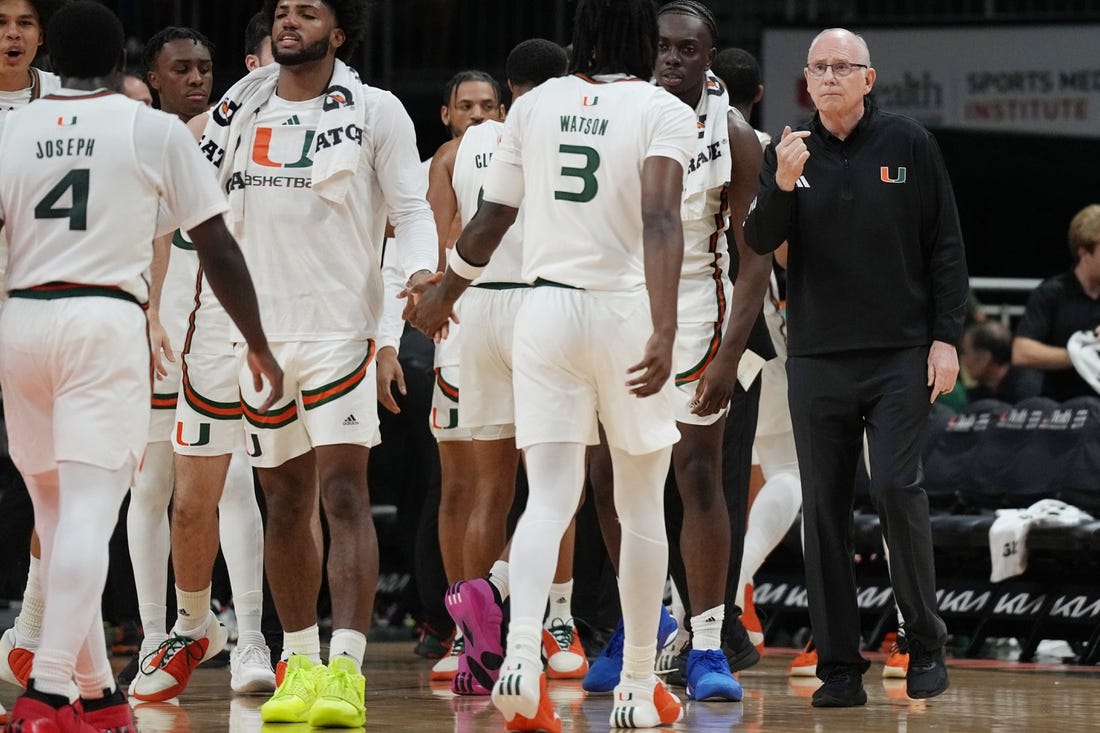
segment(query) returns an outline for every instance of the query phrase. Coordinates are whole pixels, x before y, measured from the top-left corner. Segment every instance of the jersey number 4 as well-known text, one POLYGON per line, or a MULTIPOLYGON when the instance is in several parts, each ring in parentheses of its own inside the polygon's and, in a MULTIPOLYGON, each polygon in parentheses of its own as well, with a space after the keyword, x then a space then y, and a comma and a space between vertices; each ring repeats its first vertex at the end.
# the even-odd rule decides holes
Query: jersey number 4
POLYGON ((554 194, 554 199, 582 203, 590 202, 598 193, 598 183, 595 173, 599 167, 601 162, 599 154, 596 150, 588 146, 567 145, 563 144, 558 147, 561 154, 583 156, 585 163, 583 167, 562 166, 561 176, 579 178, 584 183, 580 192, 556 190, 554 194))
POLYGON ((68 230, 82 231, 87 229, 87 209, 89 194, 89 169, 74 169, 65 175, 35 206, 34 215, 36 219, 69 219, 68 230), (72 192, 68 207, 58 205, 68 192, 72 192))

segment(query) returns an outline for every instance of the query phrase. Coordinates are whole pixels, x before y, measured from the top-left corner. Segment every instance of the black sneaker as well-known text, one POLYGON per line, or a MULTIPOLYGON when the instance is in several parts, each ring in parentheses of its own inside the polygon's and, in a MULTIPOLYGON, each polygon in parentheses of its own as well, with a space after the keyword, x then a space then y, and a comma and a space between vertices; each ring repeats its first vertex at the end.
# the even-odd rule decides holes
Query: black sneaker
POLYGON ((850 707, 866 705, 867 696, 862 683, 862 674, 856 669, 841 668, 831 671, 821 686, 812 695, 812 707, 850 707))
POLYGON ((731 672, 735 673, 749 668, 757 664, 761 658, 760 653, 750 639, 748 633, 740 619, 733 619, 726 622, 722 642, 722 649, 727 659, 731 672))
POLYGON ((949 682, 945 660, 945 649, 941 646, 933 650, 925 649, 921 643, 912 639, 909 643, 909 665, 906 677, 906 691, 909 698, 922 699, 938 696, 948 689, 949 682))
POLYGON ((449 635, 445 635, 426 622, 422 622, 419 626, 419 636, 418 641, 413 651, 418 656, 431 660, 439 659, 447 655, 453 642, 454 633, 453 629, 449 635))
POLYGON ((123 689, 127 689, 137 675, 140 661, 140 654, 135 654, 130 660, 124 668, 119 673, 117 677, 118 686, 123 689))

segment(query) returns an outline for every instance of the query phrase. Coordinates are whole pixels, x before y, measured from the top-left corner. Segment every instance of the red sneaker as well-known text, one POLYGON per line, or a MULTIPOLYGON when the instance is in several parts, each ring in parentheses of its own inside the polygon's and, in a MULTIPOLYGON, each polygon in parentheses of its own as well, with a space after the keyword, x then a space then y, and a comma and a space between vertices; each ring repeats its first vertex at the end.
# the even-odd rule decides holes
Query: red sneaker
POLYGON ((76 707, 68 704, 57 710, 44 702, 24 696, 19 697, 11 712, 7 730, 11 733, 102 733, 82 720, 76 707))
POLYGON ((103 700, 86 701, 82 699, 81 704, 83 709, 82 716, 85 722, 101 733, 137 733, 137 728, 134 722, 129 704, 126 698, 120 690, 116 689, 113 693, 103 700))

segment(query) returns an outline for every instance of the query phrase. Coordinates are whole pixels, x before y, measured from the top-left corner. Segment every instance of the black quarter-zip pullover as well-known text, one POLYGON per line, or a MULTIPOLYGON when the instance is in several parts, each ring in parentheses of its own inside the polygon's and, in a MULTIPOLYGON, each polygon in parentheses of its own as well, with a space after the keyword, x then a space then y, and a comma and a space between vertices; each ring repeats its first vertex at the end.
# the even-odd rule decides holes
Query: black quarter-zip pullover
POLYGON ((760 173, 761 188, 745 223, 746 243, 757 252, 768 253, 788 240, 788 293, 789 355, 802 356, 875 348, 901 348, 930 344, 933 339, 956 344, 963 325, 968 286, 964 248, 953 191, 939 148, 931 134, 912 119, 880 110, 865 99, 865 114, 845 141, 827 132, 817 116, 799 128, 812 133, 804 140, 811 154, 793 192, 781 191, 775 182, 777 137, 767 149, 760 173))

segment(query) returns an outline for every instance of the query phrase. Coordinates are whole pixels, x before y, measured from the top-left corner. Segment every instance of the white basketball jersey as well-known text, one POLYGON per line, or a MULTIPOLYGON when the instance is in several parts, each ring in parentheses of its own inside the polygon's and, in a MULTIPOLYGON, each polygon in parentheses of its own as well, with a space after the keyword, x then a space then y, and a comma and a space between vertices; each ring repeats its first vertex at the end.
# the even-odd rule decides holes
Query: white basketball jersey
MULTIPOLYGON (((322 98, 291 102, 274 95, 256 113, 255 124, 243 143, 252 147, 245 178, 244 219, 242 246, 254 280, 268 338, 277 342, 376 338, 383 307, 382 244, 388 206, 379 179, 384 176, 420 181, 419 160, 403 169, 394 141, 379 141, 377 150, 364 143, 362 165, 350 184, 345 203, 334 204, 311 189, 317 130, 322 114, 322 98)), ((366 105, 367 127, 392 130, 404 110, 384 92, 363 86, 359 103, 366 105)), ((423 202, 428 222, 427 204, 423 202)))
POLYGON ((167 333, 175 352, 182 352, 187 335, 189 315, 194 305, 194 299, 199 267, 197 256, 192 242, 181 231, 177 230, 173 233, 168 266, 162 287, 159 314, 160 323, 167 333))
POLYGON ((204 274, 200 276, 200 266, 194 246, 184 232, 177 230, 173 235, 170 259, 162 290, 160 314, 161 325, 166 329, 176 353, 229 355, 233 353, 232 322, 213 292, 204 274))
POLYGON ((61 88, 61 81, 57 75, 31 67, 29 71, 31 78, 31 85, 23 89, 14 91, 0 91, 0 113, 20 108, 41 97, 53 93, 61 88))
MULTIPOLYGON (((489 120, 468 128, 461 139, 455 157, 452 184, 457 199, 460 217, 463 228, 467 225, 479 208, 483 194, 483 188, 491 160, 498 148, 505 127, 503 123, 489 120)), ((522 207, 516 221, 505 234, 484 271, 474 284, 491 283, 522 283, 522 222, 523 212, 522 207)))
POLYGON ((634 77, 611 75, 593 79, 577 75, 547 81, 517 100, 507 120, 505 134, 491 164, 485 199, 524 208, 523 251, 523 279, 531 283, 540 278, 574 287, 596 290, 631 291, 645 288, 642 240, 641 175, 645 158, 656 156, 670 157, 685 166, 694 149, 697 133, 693 111, 666 91, 634 77), (509 192, 501 182, 514 179, 505 166, 522 168, 523 190, 509 192))
MULTIPOLYGON (((20 108, 44 95, 53 93, 61 87, 60 78, 54 74, 31 67, 30 71, 32 82, 30 86, 24 89, 16 91, 0 91, 0 116, 7 112, 20 108)), ((8 245, 6 229, 0 229, 0 288, 5 294, 7 289, 3 287, 4 275, 8 257, 8 245)), ((0 298, 5 296, 0 293, 0 298)))
POLYGON ((88 92, 65 89, 0 118, 0 217, 9 233, 10 251, 7 284, 8 291, 32 289, 55 282, 119 288, 145 303, 149 292, 143 275, 151 260, 152 241, 156 233, 159 199, 178 225, 188 230, 227 210, 227 204, 194 141, 179 119, 108 91, 88 92))
POLYGON ((725 321, 732 290, 729 249, 727 232, 729 225, 728 189, 731 173, 728 115, 740 113, 730 107, 725 89, 715 77, 709 77, 695 111, 698 135, 692 157, 685 171, 685 197, 682 208, 685 247, 678 301, 678 319, 680 323, 708 323, 725 321))

